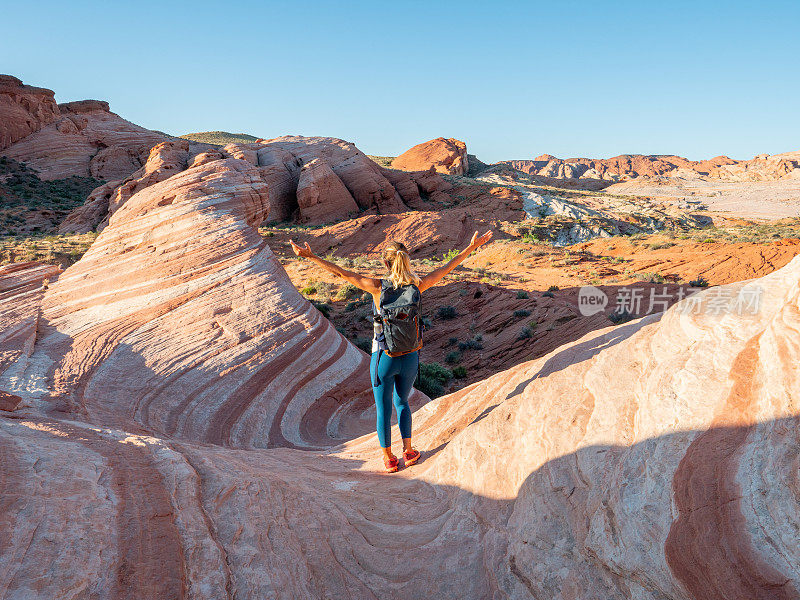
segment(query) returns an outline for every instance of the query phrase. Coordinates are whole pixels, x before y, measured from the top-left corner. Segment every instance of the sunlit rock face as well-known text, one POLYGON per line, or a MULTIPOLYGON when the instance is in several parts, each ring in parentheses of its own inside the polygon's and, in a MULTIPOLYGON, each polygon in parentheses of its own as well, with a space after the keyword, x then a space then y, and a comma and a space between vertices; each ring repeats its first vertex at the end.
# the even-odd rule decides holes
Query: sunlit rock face
POLYGON ((458 139, 439 137, 417 145, 411 148, 393 160, 392 168, 410 171, 427 171, 432 168, 439 173, 454 175, 465 175, 469 169, 469 165, 466 144, 458 139))
POLYGON ((19 399, 0 406, 0 598, 547 598, 706 599, 797 598, 800 584, 800 500, 797 368, 800 351, 800 258, 762 279, 703 291, 661 314, 597 332, 436 401, 414 398, 414 442, 424 453, 422 462, 395 475, 383 474, 375 436, 366 356, 347 342, 295 289, 254 226, 269 216, 270 190, 258 163, 221 154, 187 159, 187 168, 138 190, 114 210, 100 236, 80 261, 59 275, 36 264, 1 269, 0 390, 19 399))
POLYGON ((0 75, 0 151, 6 148, 55 120, 59 114, 59 110, 54 98, 54 94, 52 90, 25 85, 17 78, 10 75, 0 75))
POLYGON ((420 205, 420 193, 440 201, 449 197, 444 193, 452 187, 436 173, 404 173, 380 167, 351 143, 336 138, 285 136, 248 144, 228 144, 220 148, 181 139, 155 140, 141 168, 132 167, 123 179, 117 179, 95 189, 83 205, 72 211, 59 228, 59 233, 84 233, 105 228, 111 215, 136 192, 187 169, 225 158, 241 160, 254 167, 262 185, 267 189, 269 219, 275 221, 295 220, 312 224, 328 223, 365 213, 372 214, 402 213, 420 205))
MULTIPOLYGON (((190 168, 132 194, 117 210, 85 256, 66 271, 42 295, 35 341, 29 356, 14 363, 14 387, 38 409, 67 411, 97 423, 234 446, 310 446, 335 443, 341 434, 324 414, 364 410, 371 395, 365 355, 346 341, 295 289, 254 226, 267 218, 269 189, 254 166, 238 159, 220 159, 190 168), (46 383, 46 391, 29 383, 38 378, 46 383)), ((355 415, 342 427, 367 431, 368 425, 355 415)))

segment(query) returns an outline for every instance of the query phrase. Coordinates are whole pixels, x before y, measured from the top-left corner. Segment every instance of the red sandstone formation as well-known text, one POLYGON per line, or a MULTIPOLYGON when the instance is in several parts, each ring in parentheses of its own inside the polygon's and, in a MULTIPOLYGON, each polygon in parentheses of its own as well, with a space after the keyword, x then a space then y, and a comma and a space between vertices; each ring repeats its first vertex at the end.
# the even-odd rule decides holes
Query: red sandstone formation
POLYGON ((600 331, 421 407, 414 414, 416 444, 426 453, 421 464, 390 477, 381 472, 374 433, 321 452, 307 449, 348 430, 348 422, 370 428, 369 404, 351 400, 359 385, 366 387, 365 360, 297 294, 253 228, 269 202, 255 166, 228 158, 189 169, 133 195, 115 214, 88 254, 45 290, 35 343, 0 374, 0 387, 23 399, 9 419, 0 411, 0 496, 3 500, 0 584, 4 596, 65 597, 77 588, 97 597, 207 598, 428 597, 749 599, 798 597, 800 545, 792 532, 797 520, 798 393, 800 259, 758 281, 710 289, 668 311, 619 327, 600 331), (758 310, 738 314, 736 300, 759 297, 758 310))
MULTIPOLYGON (((0 598, 562 598, 738 600, 796 598, 800 595, 799 466, 800 257, 761 279, 708 289, 659 314, 598 331, 434 401, 414 396, 415 444, 424 452, 422 462, 391 477, 381 472, 366 358, 298 293, 255 226, 278 211, 315 213, 315 191, 333 189, 331 211, 350 198, 366 214, 317 232, 317 243, 377 251, 385 235, 416 241, 427 256, 468 237, 479 223, 521 213, 519 191, 496 187, 475 211, 463 207, 412 215, 392 212, 446 190, 431 171, 403 174, 381 169, 347 142, 325 138, 281 138, 260 144, 233 145, 197 153, 179 141, 157 145, 137 173, 94 195, 83 220, 107 224, 83 258, 65 271, 32 262, 0 268, 0 598)), ((11 150, 53 127, 65 137, 103 117, 103 106, 83 103, 63 109, 69 115, 13 145, 11 150)), ((471 286, 461 308, 468 314, 481 310, 481 299, 508 312, 513 306, 499 291, 471 286)), ((524 255, 511 246, 471 257, 474 264, 521 261, 524 255)), ((787 256, 778 249, 753 266, 744 255, 731 262, 753 274, 787 256)), ((695 268, 689 253, 674 260, 681 274, 695 268)), ((637 160, 619 159, 610 169, 637 169, 637 160)), ((552 309, 541 303, 535 317, 560 318, 552 309)), ((122 164, 109 151, 97 168, 122 164)), ((704 255, 703 269, 729 269, 704 255)), ((666 169, 674 157, 659 157, 652 169, 666 169)), ((734 168, 723 159, 710 169, 734 168)), ((647 256, 632 265, 645 270, 647 256)))
POLYGON ((432 168, 439 173, 458 175, 465 175, 469 169, 466 146, 464 142, 456 139, 440 137, 414 146, 393 160, 392 167, 396 169, 411 171, 427 171, 432 168))
MULTIPOLYGON (((208 154, 197 151, 205 149, 191 143, 187 140, 177 139, 173 141, 163 142, 153 147, 145 165, 123 180, 110 182, 95 189, 83 205, 72 211, 59 226, 59 233, 84 233, 105 227, 111 214, 135 193, 149 186, 164 180, 181 171, 185 170, 191 161, 208 154)), ((212 154, 211 159, 216 160, 223 158, 218 154, 212 154)))
MULTIPOLYGON (((370 428, 357 414, 369 405, 370 392, 365 357, 341 337, 324 317, 299 295, 253 226, 266 219, 269 203, 268 189, 257 167, 230 157, 194 166, 133 193, 110 217, 108 225, 81 260, 61 274, 43 295, 34 348, 11 367, 23 371, 28 363, 47 364, 48 391, 25 393, 14 383, 8 391, 22 396, 26 405, 70 412, 99 424, 235 446, 307 446, 331 444, 344 434, 310 407, 337 407, 345 434, 370 428), (342 383, 338 391, 320 384, 323 371, 326 380, 342 383)), ((177 148, 162 145, 151 158, 160 160, 177 148)))
POLYGON ((334 221, 359 212, 400 213, 421 206, 421 195, 434 200, 449 199, 445 192, 453 187, 434 172, 406 173, 381 168, 350 143, 333 138, 288 136, 251 144, 229 144, 219 149, 183 140, 173 140, 154 147, 146 164, 124 180, 111 182, 94 190, 86 202, 67 217, 58 230, 62 233, 81 233, 104 227, 109 215, 126 201, 133 193, 188 167, 203 165, 226 158, 236 159, 254 166, 269 195, 269 218, 280 222, 295 217, 302 222, 319 223, 334 221))
POLYGON ((110 111, 107 102, 91 100, 61 104, 54 108, 51 117, 3 151, 4 155, 27 164, 38 170, 41 178, 47 180, 67 177, 72 175, 89 176, 110 181, 124 179, 144 164, 152 146, 172 138, 162 133, 151 131, 129 122, 110 111))
POLYGON ((39 319, 39 308, 43 295, 45 282, 58 274, 59 270, 56 266, 34 263, 16 263, 0 267, 0 371, 4 371, 24 354, 29 354, 32 350, 39 319))
POLYGON ((0 75, 0 151, 6 148, 55 120, 59 113, 54 97, 54 92, 47 89, 24 85, 18 78, 8 75, 0 75))
POLYGON ((614 181, 633 178, 686 177, 717 179, 728 181, 767 181, 788 178, 800 178, 800 159, 795 152, 776 155, 760 155, 751 160, 739 161, 723 156, 701 161, 692 161, 678 156, 666 155, 622 155, 607 159, 574 158, 559 159, 550 155, 543 155, 533 160, 516 160, 497 163, 533 175, 557 179, 592 179, 614 181))
POLYGON ((304 165, 300 173, 296 192, 301 221, 311 224, 318 224, 340 218, 345 218, 359 212, 359 208, 349 191, 324 159, 314 159, 304 165))

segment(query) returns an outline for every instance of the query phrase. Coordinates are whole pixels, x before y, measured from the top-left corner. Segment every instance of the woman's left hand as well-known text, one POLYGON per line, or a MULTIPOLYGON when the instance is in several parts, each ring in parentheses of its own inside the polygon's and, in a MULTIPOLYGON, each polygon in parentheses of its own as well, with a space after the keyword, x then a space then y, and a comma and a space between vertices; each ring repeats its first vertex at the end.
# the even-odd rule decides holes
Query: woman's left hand
POLYGON ((290 243, 293 250, 297 256, 308 258, 315 255, 314 254, 309 245, 308 242, 305 242, 305 247, 300 246, 290 239, 290 243))
POLYGON ((490 241, 492 237, 492 232, 488 231, 482 235, 479 236, 478 231, 475 232, 470 243, 470 245, 474 250, 490 241))

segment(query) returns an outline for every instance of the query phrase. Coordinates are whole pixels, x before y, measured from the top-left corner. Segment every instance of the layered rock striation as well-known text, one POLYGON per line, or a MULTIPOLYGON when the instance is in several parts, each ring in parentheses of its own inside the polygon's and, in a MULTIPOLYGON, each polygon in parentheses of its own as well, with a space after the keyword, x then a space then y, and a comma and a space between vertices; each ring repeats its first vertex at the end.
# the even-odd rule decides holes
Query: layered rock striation
POLYGON ((60 233, 82 233, 105 227, 111 214, 136 191, 190 167, 228 158, 242 161, 253 167, 268 193, 269 219, 276 221, 295 219, 300 222, 314 224, 335 221, 366 212, 385 214, 400 213, 420 206, 423 197, 438 200, 449 198, 445 192, 453 187, 434 172, 405 173, 380 167, 350 143, 334 138, 287 136, 250 144, 230 144, 217 148, 180 139, 164 142, 153 148, 146 163, 125 179, 108 183, 94 190, 84 205, 72 212, 59 228, 60 233))
POLYGON ((45 287, 43 266, 25 265, 0 271, 4 330, 0 387, 17 409, 0 411, 0 540, 0 597, 195 598, 265 597, 284 598, 355 597, 708 599, 797 598, 800 581, 798 446, 800 259, 759 280, 708 289, 656 315, 595 333, 425 405, 415 398, 415 443, 424 453, 423 462, 392 477, 383 473, 374 435, 373 427, 366 359, 297 293, 253 226, 265 218, 271 196, 258 167, 245 159, 203 157, 185 170, 136 192, 116 210, 86 256, 45 287))
POLYGON ((18 78, 8 75, 0 75, 0 151, 1 151, 52 122, 59 116, 59 110, 54 98, 54 94, 52 90, 25 85, 18 78))

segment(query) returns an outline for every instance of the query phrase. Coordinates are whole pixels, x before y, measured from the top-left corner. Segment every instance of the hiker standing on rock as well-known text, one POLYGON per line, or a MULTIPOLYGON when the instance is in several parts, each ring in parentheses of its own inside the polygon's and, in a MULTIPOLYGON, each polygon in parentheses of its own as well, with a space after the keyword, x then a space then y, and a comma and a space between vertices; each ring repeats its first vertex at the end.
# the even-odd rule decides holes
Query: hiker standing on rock
POLYGON ((408 399, 419 368, 419 350, 422 346, 421 293, 435 285, 467 258, 470 253, 491 239, 491 231, 479 236, 476 230, 468 247, 446 264, 421 278, 413 271, 407 249, 401 242, 391 241, 383 252, 383 261, 390 274, 386 280, 363 276, 316 256, 307 243, 303 248, 290 239, 291 246, 296 255, 306 258, 373 296, 374 330, 370 371, 377 415, 377 432, 387 472, 396 472, 399 467, 398 458, 391 452, 391 407, 394 402, 403 445, 404 466, 411 466, 419 460, 420 454, 411 444, 411 412, 408 399))

